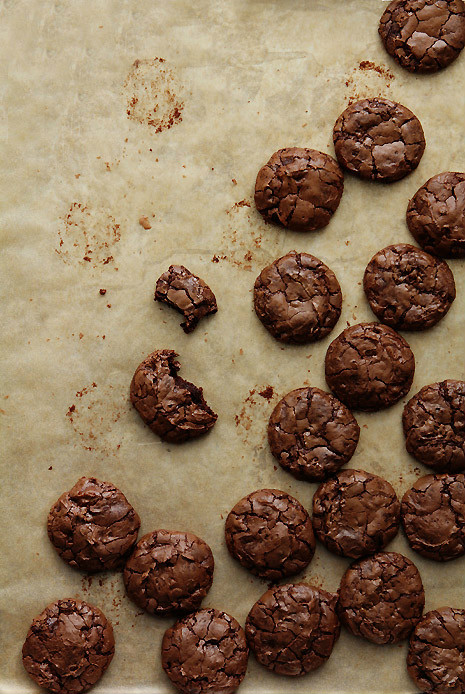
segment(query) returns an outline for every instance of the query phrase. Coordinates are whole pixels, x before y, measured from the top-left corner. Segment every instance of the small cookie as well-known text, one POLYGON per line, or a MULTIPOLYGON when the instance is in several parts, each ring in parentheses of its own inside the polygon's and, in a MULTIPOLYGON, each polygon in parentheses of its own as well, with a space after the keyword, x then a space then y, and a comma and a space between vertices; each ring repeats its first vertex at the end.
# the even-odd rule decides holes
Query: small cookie
POLYGON ((340 633, 340 626, 336 611, 337 595, 325 591, 303 583, 276 586, 266 592, 254 605, 248 615, 245 628, 248 643, 259 663, 277 674, 291 676, 300 676, 318 668, 329 658, 340 633))
POLYGON ((340 587, 338 609, 341 620, 351 633, 377 644, 392 644, 407 638, 421 616, 425 600, 423 587, 420 575, 414 564, 405 556, 392 552, 386 553, 382 552, 353 563, 346 571, 342 578, 340 587))
POLYGON ((82 601, 66 599, 51 604, 37 617, 33 620, 22 649, 23 664, 29 676, 40 686, 55 694, 77 694, 88 691, 102 676, 108 667, 114 655, 115 643, 111 624, 99 609, 82 601))
POLYGON ((311 520, 306 510, 296 499, 284 492, 274 489, 262 489, 249 494, 238 502, 228 515, 225 525, 225 537, 227 546, 231 555, 254 574, 268 581, 277 581, 283 578, 300 572, 308 565, 314 555, 315 543, 311 520))
POLYGON ((212 411, 203 398, 203 389, 202 389, 176 375, 181 365, 176 361, 177 353, 171 350, 157 350, 150 354, 137 368, 130 385, 130 400, 144 422, 162 439, 170 442, 179 443, 205 434, 212 428, 218 416, 212 411))
POLYGON ((400 519, 400 504, 392 485, 381 477, 359 470, 347 470, 342 471, 319 486, 313 498, 313 525, 316 536, 330 551, 338 555, 357 559, 381 550, 394 538, 398 531, 400 519))
POLYGON ((406 403, 402 419, 407 451, 419 461, 438 472, 444 472, 453 473, 465 470, 465 382, 451 379, 425 386, 406 403))
POLYGON ((94 572, 115 569, 122 565, 136 541, 140 525, 140 518, 121 491, 112 485, 94 478, 81 477, 71 489, 60 496, 49 512, 47 523, 48 536, 61 558, 71 566, 89 572, 94 572))
POLYGON ((433 560, 442 562, 451 560, 463 555, 465 551, 465 476, 461 474, 453 475, 437 474, 425 476, 417 480, 411 489, 406 492, 402 500, 401 513, 404 530, 411 548, 423 556, 433 560))
POLYGON ((327 351, 325 361, 325 372, 327 384, 339 399, 352 409, 370 411, 380 410, 391 406, 407 394, 412 384, 415 368, 414 355, 406 341, 390 327, 377 323, 363 323, 348 327, 331 343, 327 351))
POLYGON ((188 615, 166 630, 161 644, 162 666, 174 686, 183 694, 232 694, 239 686, 245 676, 248 659, 248 648, 244 631, 237 621, 227 613, 212 609, 204 609, 188 615))
POLYGON ((285 148, 274 153, 266 165, 261 168, 257 176, 255 188, 255 205, 266 221, 276 222, 290 229, 298 231, 311 231, 319 229, 327 225, 338 206, 343 192, 344 179, 343 174, 336 161, 327 154, 312 149, 300 148, 285 148))
POLYGON ((123 576, 128 596, 141 608, 152 614, 165 615, 177 612, 189 612, 198 608, 211 586, 213 580, 214 560, 210 547, 201 539, 192 533, 163 530, 157 530, 142 537, 125 566, 123 576))
POLYGON ((168 271, 162 274, 156 282, 155 301, 164 302, 183 314, 185 321, 180 324, 186 334, 192 332, 202 318, 217 311, 217 305, 215 295, 206 283, 183 266, 171 265, 168 271))
POLYGON ((410 201, 407 209, 406 218, 408 228, 416 240, 426 251, 445 258, 460 258, 465 257, 465 173, 451 172, 444 172, 429 179, 416 193, 410 201))
POLYGON ((398 330, 423 330, 433 326, 446 315, 456 295, 454 277, 447 264, 422 250, 408 244, 397 244, 386 247, 374 255, 365 271, 363 284, 365 293, 372 310, 380 321, 398 330))
POLYGON ((337 158, 341 166, 364 179, 385 182, 392 182, 400 179, 411 173, 418 165, 426 145, 421 123, 413 113, 403 105, 378 97, 359 101, 348 106, 338 118, 334 127, 333 138, 337 158))
POLYGON ((315 387, 305 387, 291 391, 280 400, 271 414, 268 425, 268 439, 272 454, 277 458, 281 466, 297 478, 312 481, 320 481, 333 474, 353 456, 359 439, 360 429, 352 413, 335 397, 315 387))
POLYGON ((402 67, 410 71, 423 73, 434 72, 446 67, 456 59, 465 44, 465 4, 460 0, 393 0, 384 11, 379 24, 379 33, 387 51, 402 67))

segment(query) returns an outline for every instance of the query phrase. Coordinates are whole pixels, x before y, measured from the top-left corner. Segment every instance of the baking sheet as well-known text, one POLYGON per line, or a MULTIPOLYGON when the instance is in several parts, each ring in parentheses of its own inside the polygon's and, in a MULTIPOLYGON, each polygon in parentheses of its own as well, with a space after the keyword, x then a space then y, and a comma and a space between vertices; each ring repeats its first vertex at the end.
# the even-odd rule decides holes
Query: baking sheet
MULTIPOLYGON (((404 222, 406 202, 425 180, 443 170, 464 170, 465 55, 440 74, 417 77, 403 71, 384 53, 376 31, 384 0, 147 0, 98 0, 94 2, 3 0, 1 51, 8 74, 0 136, 3 155, 1 198, 3 389, 1 407, 4 449, 1 476, 2 545, 0 583, 0 691, 15 694, 38 691, 21 668, 20 649, 31 620, 51 601, 73 595, 100 606, 115 626, 116 656, 95 692, 162 693, 174 691, 160 667, 160 637, 171 621, 144 615, 125 597, 120 573, 88 577, 64 565, 47 540, 45 522, 49 506, 82 475, 95 475, 120 487, 142 517, 141 534, 161 527, 194 531, 211 545, 216 561, 214 585, 203 604, 229 611, 243 624, 249 608, 267 588, 230 559, 223 542, 223 519, 239 497, 267 485, 291 492, 309 509, 315 485, 299 482, 275 466, 266 442, 266 422, 275 402, 289 390, 307 384, 325 388, 323 361, 328 344, 348 323, 374 319, 360 289, 364 268, 374 252, 391 243, 412 241, 404 222), (409 106, 423 123, 428 147, 417 171, 401 182, 381 187, 347 176, 341 205, 327 229, 300 235, 265 224, 251 203, 256 172, 277 147, 308 146, 333 154, 331 132, 335 119, 351 99, 381 94, 409 106), (264 265, 292 249, 314 253, 336 272, 345 295, 341 319, 331 336, 312 346, 283 346, 272 339, 254 316, 250 292, 255 278, 264 265), (128 386, 138 362, 156 347, 179 351, 183 377, 204 387, 206 399, 220 416, 210 435, 179 447, 161 442, 142 423, 128 403, 128 386), (207 281, 216 293, 220 310, 187 337, 179 327, 180 315, 152 301, 155 279, 172 263, 183 263, 207 281), (270 400, 260 395, 269 385, 274 391, 270 400), (139 225, 140 216, 147 216, 151 229, 139 225)), ((405 671, 406 644, 377 647, 343 632, 327 665, 302 679, 286 679, 272 675, 251 659, 241 693, 407 694, 415 690, 405 671)), ((451 261, 459 296, 445 319, 431 331, 408 335, 418 366, 411 394, 425 384, 447 378, 464 378, 465 262, 451 261)), ((382 413, 357 415, 362 435, 351 465, 385 476, 401 495, 425 469, 405 452, 400 422, 403 402, 382 413)), ((411 556, 421 572, 426 591, 426 610, 446 604, 464 608, 463 558, 441 566, 412 554, 400 534, 388 548, 411 556)), ((319 544, 313 562, 299 578, 335 591, 348 561, 331 555, 319 544)))

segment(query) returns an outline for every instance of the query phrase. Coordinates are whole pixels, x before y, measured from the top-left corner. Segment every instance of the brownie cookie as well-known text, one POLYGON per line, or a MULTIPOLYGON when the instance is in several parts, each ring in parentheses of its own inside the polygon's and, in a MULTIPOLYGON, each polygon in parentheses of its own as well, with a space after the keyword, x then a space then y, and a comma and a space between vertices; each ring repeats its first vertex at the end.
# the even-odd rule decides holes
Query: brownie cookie
POLYGON ((444 172, 429 179, 416 193, 410 201, 407 209, 406 218, 408 228, 416 240, 425 250, 445 258, 460 258, 465 257, 465 173, 451 172, 444 172))
POLYGON ((312 149, 300 148, 285 148, 274 153, 266 165, 261 168, 257 176, 255 188, 255 205, 266 221, 277 222, 290 229, 298 231, 314 231, 327 225, 338 206, 343 192, 344 176, 336 161, 327 154, 312 149))
POLYGON ((359 101, 348 106, 338 118, 334 127, 333 138, 337 158, 341 166, 364 179, 388 182, 399 180, 409 174, 417 167, 425 149, 425 139, 421 124, 417 117, 403 105, 381 98, 372 98, 359 101))
POLYGON ((71 566, 90 572, 115 569, 124 563, 126 556, 136 542, 140 524, 140 518, 121 491, 112 485, 94 478, 83 477, 68 491, 61 495, 49 512, 47 524, 48 536, 60 556, 71 566))
POLYGON ((401 66, 410 71, 424 73, 436 71, 447 66, 455 60, 465 45, 465 4, 460 0, 393 0, 384 11, 379 24, 379 33, 387 51, 401 66))
POLYGON ((22 649, 23 664, 30 677, 40 686, 55 694, 76 694, 89 690, 102 676, 113 658, 115 645, 112 626, 99 609, 81 601, 66 598, 51 604, 37 617, 33 620, 22 649))
POLYGON ((171 350, 157 350, 150 354, 137 368, 130 385, 130 400, 144 422, 163 440, 178 443, 203 435, 211 429, 217 420, 217 416, 204 401, 202 389, 176 375, 181 365, 176 361, 177 353, 171 350))
POLYGON ((278 460, 281 466, 297 478, 312 481, 321 481, 336 472, 339 468, 350 460, 354 453, 359 439, 360 429, 351 412, 335 397, 315 387, 305 387, 291 391, 280 400, 272 412, 268 425, 268 439, 272 453, 278 460))
POLYGON ((383 549, 397 534, 400 521, 400 505, 393 487, 385 480, 375 475, 359 470, 344 470, 319 486, 313 498, 313 525, 316 536, 329 550, 339 555, 352 558, 359 558, 383 549))
POLYGON ((454 277, 447 264, 424 251, 407 244, 397 244, 386 247, 375 254, 367 266, 364 276, 364 290, 373 311, 379 320, 395 329, 406 330, 423 330, 434 326, 448 311, 456 295, 454 277))
POLYGON ((180 324, 186 334, 193 331, 199 322, 204 316, 217 312, 217 305, 215 295, 206 283, 183 266, 171 265, 169 270, 161 275, 156 283, 155 300, 166 303, 183 314, 185 321, 180 324))
POLYGON ((331 343, 327 351, 325 361, 325 374, 328 385, 338 398, 352 409, 370 411, 378 410, 389 407, 406 395, 412 384, 415 368, 414 355, 406 341, 390 327, 377 323, 362 323, 347 328, 331 343))
POLYGON ((242 682, 246 672, 248 657, 248 648, 244 631, 237 621, 227 613, 212 609, 203 609, 189 615, 178 621, 165 632, 162 643, 162 666, 174 686, 183 694, 232 694, 242 682))
POLYGON ((226 544, 231 555, 254 574, 268 581, 277 581, 283 578, 300 572, 308 565, 314 555, 315 543, 311 520, 306 510, 296 499, 284 492, 274 489, 262 489, 249 494, 238 502, 228 515, 225 525, 226 544))
POLYGON ((291 251, 262 270, 254 284, 254 306, 256 314, 267 329, 277 340, 289 343, 305 343, 317 341, 329 334, 340 317, 342 301, 342 293, 336 276, 323 262, 310 254, 291 251))
POLYGON ((362 559, 352 564, 344 574, 340 585, 338 609, 342 623, 356 636, 360 636, 376 644, 392 644, 407 638, 421 616, 425 600, 423 587, 420 575, 416 567, 407 557, 393 552, 381 553, 362 559))
POLYGON ((141 608, 153 614, 163 615, 178 612, 188 612, 197 609, 209 590, 213 581, 214 561, 210 547, 201 539, 192 533, 163 530, 157 530, 142 537, 125 566, 123 576, 128 596, 141 608))
POLYGON ((247 617, 245 630, 248 643, 259 663, 277 674, 291 676, 303 675, 318 668, 329 658, 340 633, 340 625, 336 612, 337 594, 333 594, 303 583, 277 586, 269 590, 254 604, 247 617))
POLYGON ((402 419, 407 451, 418 460, 438 472, 446 472, 453 473, 465 470, 465 382, 451 379, 425 386, 415 395, 408 402, 405 406, 402 419))
POLYGON ((407 669, 416 686, 425 694, 463 694, 465 690, 465 610, 443 607, 429 612, 422 617, 411 636, 407 660, 407 669))
POLYGON ((463 555, 465 551, 465 476, 461 474, 453 475, 438 474, 425 476, 417 480, 411 489, 406 492, 402 500, 401 511, 403 527, 411 548, 423 556, 436 561, 448 561, 463 555))

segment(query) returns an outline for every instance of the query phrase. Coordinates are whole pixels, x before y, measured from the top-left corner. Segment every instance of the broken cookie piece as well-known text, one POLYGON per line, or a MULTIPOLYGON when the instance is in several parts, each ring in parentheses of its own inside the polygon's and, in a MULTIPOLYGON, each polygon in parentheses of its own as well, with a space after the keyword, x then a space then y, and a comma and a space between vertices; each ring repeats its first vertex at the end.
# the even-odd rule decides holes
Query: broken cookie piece
POLYGON ((168 271, 162 274, 156 283, 155 300, 166 303, 184 315, 185 321, 180 325, 186 333, 191 333, 204 316, 217 312, 217 305, 215 295, 206 283, 183 266, 171 265, 168 271))

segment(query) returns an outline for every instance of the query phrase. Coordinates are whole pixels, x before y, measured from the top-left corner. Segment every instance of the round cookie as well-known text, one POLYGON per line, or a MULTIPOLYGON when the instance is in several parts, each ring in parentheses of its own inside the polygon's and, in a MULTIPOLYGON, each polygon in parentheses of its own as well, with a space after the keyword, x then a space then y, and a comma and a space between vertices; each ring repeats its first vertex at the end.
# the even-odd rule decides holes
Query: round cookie
POLYGON ((398 531, 400 520, 400 505, 393 487, 385 480, 375 475, 359 470, 344 470, 319 486, 313 498, 313 525, 316 536, 330 551, 338 555, 356 559, 381 550, 394 538, 398 531))
POLYGON ((336 276, 322 261, 309 254, 291 251, 262 270, 254 284, 254 306, 256 314, 268 331, 278 340, 288 343, 305 343, 317 341, 329 334, 340 317, 342 301, 342 293, 336 276))
POLYGON ((188 615, 177 622, 165 632, 162 643, 162 666, 174 686, 183 694, 233 694, 245 676, 248 658, 248 648, 244 631, 237 621, 227 613, 212 609, 204 609, 188 615))
POLYGON ((197 609, 209 590, 213 581, 214 561, 210 547, 201 539, 192 533, 163 530, 157 530, 142 537, 125 566, 123 576, 128 596, 141 608, 152 614, 165 615, 177 612, 188 612, 197 609))
POLYGON ((272 454, 276 457, 282 467, 297 478, 312 481, 320 481, 333 474, 353 456, 359 439, 360 429, 353 415, 337 398, 315 387, 303 387, 290 392, 279 401, 271 414, 268 425, 268 439, 272 454))
POLYGON ((418 623, 410 638, 409 649, 407 659, 407 669, 416 686, 425 694, 463 694, 465 687, 465 610, 445 607, 427 612, 418 623))
POLYGON ((325 373, 327 384, 339 399, 352 409, 370 411, 380 410, 391 406, 407 394, 412 384, 415 368, 414 355, 406 341, 390 327, 377 323, 363 323, 348 327, 331 343, 327 351, 325 361, 325 373))
POLYGON ((102 676, 113 658, 115 645, 112 626, 100 610, 87 603, 73 599, 57 600, 51 604, 37 617, 33 620, 22 649, 23 664, 29 676, 40 686, 55 694, 77 694, 89 690, 102 676))
POLYGON ((406 492, 402 500, 401 509, 402 522, 407 539, 412 549, 427 558, 443 562, 462 556, 465 552, 465 476, 461 474, 454 475, 439 474, 425 476, 417 480, 411 489, 406 492))
POLYGON ((314 555, 315 543, 311 520, 306 510, 296 499, 284 492, 274 489, 262 489, 249 494, 238 502, 228 515, 225 525, 225 537, 227 546, 231 555, 254 574, 269 581, 277 581, 283 578, 300 572, 308 565, 314 555))
POLYGON ((257 175, 254 198, 257 209, 266 221, 275 222, 295 231, 311 231, 319 229, 327 225, 338 206, 343 192, 344 180, 343 174, 336 161, 327 154, 311 149, 294 147, 279 150, 273 154, 267 164, 261 168, 257 175))
POLYGON ((110 483, 103 482, 95 478, 82 477, 71 489, 60 496, 49 512, 47 523, 48 536, 61 558, 71 566, 89 572, 115 569, 122 565, 136 541, 140 525, 140 518, 121 491, 110 483))
POLYGON ((465 470, 465 382, 451 379, 425 386, 407 402, 404 408, 402 419, 407 451, 418 460, 438 472, 444 472, 453 473, 465 470))
POLYGON ((397 244, 386 247, 375 254, 367 266, 365 271, 363 284, 365 293, 372 310, 380 321, 398 330, 423 330, 433 326, 446 315, 456 295, 454 277, 447 264, 422 250, 408 244, 397 244))
POLYGON ((422 613, 425 600, 423 587, 420 575, 416 567, 406 556, 392 552, 386 553, 382 552, 353 563, 346 571, 341 580, 338 608, 341 621, 354 635, 362 637, 376 644, 396 643, 408 637, 422 613))
POLYGON ((416 193, 410 201, 407 209, 406 218, 408 228, 416 240, 426 251, 445 258, 460 258, 465 257, 465 173, 453 172, 444 172, 430 178, 416 193))
POLYGON ((300 676, 318 668, 329 658, 340 633, 340 626, 336 611, 337 595, 325 591, 303 583, 278 586, 269 590, 254 604, 247 617, 245 630, 248 643, 259 663, 277 674, 291 676, 300 676))
POLYGON ((393 0, 384 11, 379 24, 379 33, 387 51, 402 67, 410 71, 423 73, 434 72, 446 67, 456 59, 465 44, 465 5, 462 0, 393 0))
POLYGON ((348 106, 336 121, 333 132, 334 145, 338 161, 342 167, 364 179, 385 182, 392 182, 400 179, 411 173, 418 165, 425 148, 425 139, 421 124, 417 117, 403 105, 378 97, 359 101, 348 106))

